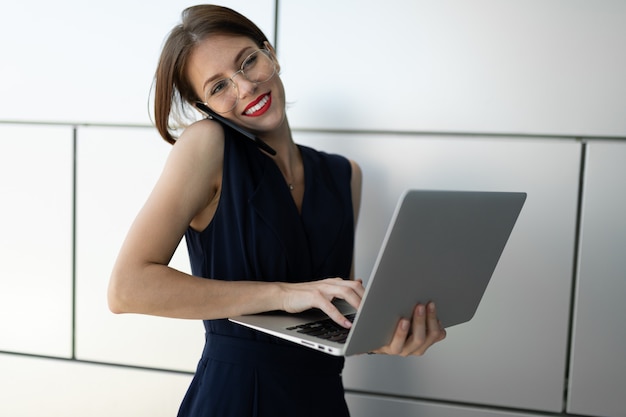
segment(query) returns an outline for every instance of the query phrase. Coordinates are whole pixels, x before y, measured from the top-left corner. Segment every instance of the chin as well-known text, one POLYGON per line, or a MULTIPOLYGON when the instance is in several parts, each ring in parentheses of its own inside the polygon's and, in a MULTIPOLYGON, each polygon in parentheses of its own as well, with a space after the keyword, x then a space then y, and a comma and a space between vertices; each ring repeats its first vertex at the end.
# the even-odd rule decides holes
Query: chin
POLYGON ((280 129, 286 122, 286 115, 285 111, 273 111, 271 109, 267 113, 261 116, 254 117, 246 116, 241 116, 241 124, 257 134, 267 134, 280 129))

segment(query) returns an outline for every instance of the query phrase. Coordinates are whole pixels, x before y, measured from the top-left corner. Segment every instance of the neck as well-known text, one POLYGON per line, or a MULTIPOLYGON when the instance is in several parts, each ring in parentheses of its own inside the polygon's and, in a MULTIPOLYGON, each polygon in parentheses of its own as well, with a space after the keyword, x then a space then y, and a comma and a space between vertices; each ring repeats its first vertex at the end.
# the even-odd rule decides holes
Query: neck
POLYGON ((293 155, 292 155, 297 148, 292 138, 291 130, 286 117, 283 122, 274 130, 270 133, 259 135, 259 138, 269 145, 276 151, 276 155, 270 156, 278 163, 281 161, 286 164, 293 155))
POLYGON ((286 117, 283 124, 272 134, 260 138, 263 140, 276 151, 276 155, 271 156, 284 176, 287 183, 292 189, 298 187, 303 181, 303 169, 301 157, 299 150, 292 137, 290 128, 286 117))

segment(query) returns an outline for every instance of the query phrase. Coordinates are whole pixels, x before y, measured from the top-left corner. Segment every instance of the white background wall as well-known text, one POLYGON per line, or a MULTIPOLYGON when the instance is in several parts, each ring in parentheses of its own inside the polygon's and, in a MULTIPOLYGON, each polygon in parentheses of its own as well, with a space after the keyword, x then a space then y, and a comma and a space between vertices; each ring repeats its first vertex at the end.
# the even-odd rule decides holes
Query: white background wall
MULTIPOLYGON (((349 404, 355 415, 392 415, 501 416, 534 412, 624 416, 616 387, 626 383, 624 359, 594 363, 590 348, 600 345, 609 357, 626 348, 623 326, 609 318, 626 314, 620 303, 610 298, 599 317, 587 287, 596 279, 608 295, 625 291, 623 264, 615 263, 619 255, 606 255, 615 266, 606 277, 585 253, 576 258, 579 186, 587 168, 590 177, 583 184, 592 189, 612 178, 618 194, 624 195, 626 119, 626 2, 569 0, 315 1, 222 1, 250 17, 275 41, 290 104, 289 116, 297 141, 357 159, 365 170, 364 204, 357 237, 357 274, 366 277, 396 198, 404 187, 519 189, 531 192, 526 209, 474 322, 454 330, 445 346, 421 359, 399 362, 385 358, 349 360, 346 372, 349 404), (606 374, 593 375, 593 369, 612 369, 612 389, 594 389, 607 383, 606 374), (609 336, 584 330, 591 324, 609 336), (537 288, 542 288, 544 297, 533 298, 537 288)), ((0 5, 0 192, 0 415, 101 416, 174 416, 199 356, 203 337, 201 323, 136 316, 114 316, 107 311, 105 297, 108 275, 124 234, 159 173, 169 148, 149 125, 148 96, 161 44, 188 1, 85 2, 76 0, 36 1, 0 5)), ((583 234, 598 239, 592 226, 609 215, 601 207, 624 204, 603 190, 582 206, 590 216, 583 234)), ((623 219, 612 223, 613 239, 621 243, 626 231, 623 219)), ((172 265, 187 271, 184 241, 172 265)))

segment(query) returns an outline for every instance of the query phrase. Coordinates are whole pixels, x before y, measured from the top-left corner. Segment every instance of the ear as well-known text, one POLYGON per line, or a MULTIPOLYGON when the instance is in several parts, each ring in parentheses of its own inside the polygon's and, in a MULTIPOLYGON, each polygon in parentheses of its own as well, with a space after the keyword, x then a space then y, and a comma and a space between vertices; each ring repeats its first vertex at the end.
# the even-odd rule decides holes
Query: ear
POLYGON ((264 46, 270 53, 271 58, 272 58, 276 64, 277 69, 277 73, 280 73, 280 64, 277 58, 276 52, 272 45, 267 41, 264 42, 264 46))

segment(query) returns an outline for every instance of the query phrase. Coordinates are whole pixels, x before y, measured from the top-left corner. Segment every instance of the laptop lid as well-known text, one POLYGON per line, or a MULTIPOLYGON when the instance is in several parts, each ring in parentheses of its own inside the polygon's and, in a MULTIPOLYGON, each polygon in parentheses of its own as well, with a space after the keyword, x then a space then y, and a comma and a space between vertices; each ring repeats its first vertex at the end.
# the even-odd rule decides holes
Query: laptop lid
POLYGON ((497 264, 526 198, 526 193, 455 191, 408 190, 400 197, 367 285, 366 291, 345 344, 329 343, 316 337, 298 334, 293 328, 298 324, 313 319, 308 312, 302 314, 270 313, 230 318, 235 322, 281 337, 330 354, 347 356, 370 351, 389 343, 400 317, 410 318, 415 304, 434 301, 443 327, 449 327, 469 321, 475 313, 497 264))
POLYGON ((436 302, 439 320, 445 328, 469 321, 474 315, 495 269, 526 198, 526 193, 494 192, 408 190, 403 194, 396 209, 369 282, 352 330, 347 342, 347 355, 375 349, 389 342, 396 326, 390 328, 389 323, 397 323, 401 317, 411 318, 414 306, 418 303, 436 302))

